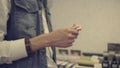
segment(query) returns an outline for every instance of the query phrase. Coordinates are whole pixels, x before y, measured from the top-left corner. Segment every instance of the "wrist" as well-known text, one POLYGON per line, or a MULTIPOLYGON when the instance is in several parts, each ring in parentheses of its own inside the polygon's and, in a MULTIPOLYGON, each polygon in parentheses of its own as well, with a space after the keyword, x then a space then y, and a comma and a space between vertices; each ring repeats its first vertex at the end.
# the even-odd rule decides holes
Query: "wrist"
POLYGON ((51 39, 48 37, 50 37, 49 34, 42 34, 44 35, 40 35, 29 39, 31 44, 31 48, 32 52, 34 52, 42 48, 51 46, 51 39))
POLYGON ((27 38, 25 38, 25 40, 26 50, 29 57, 32 53, 31 47, 31 43, 29 39, 27 38))

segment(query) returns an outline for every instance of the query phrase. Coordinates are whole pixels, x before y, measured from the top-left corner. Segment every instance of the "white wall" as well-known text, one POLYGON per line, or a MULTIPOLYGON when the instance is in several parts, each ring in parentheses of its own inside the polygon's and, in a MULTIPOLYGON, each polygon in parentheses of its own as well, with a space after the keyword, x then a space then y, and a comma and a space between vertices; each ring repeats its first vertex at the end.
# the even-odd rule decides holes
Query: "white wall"
POLYGON ((80 24, 82 27, 83 28, 77 40, 75 41, 74 46, 68 48, 71 49, 79 49, 84 52, 95 52, 100 53, 106 50, 107 48, 107 43, 110 42, 120 43, 120 0, 53 0, 51 11, 52 11, 52 20, 54 29, 58 29, 60 28, 67 27, 75 23, 78 24, 80 24))

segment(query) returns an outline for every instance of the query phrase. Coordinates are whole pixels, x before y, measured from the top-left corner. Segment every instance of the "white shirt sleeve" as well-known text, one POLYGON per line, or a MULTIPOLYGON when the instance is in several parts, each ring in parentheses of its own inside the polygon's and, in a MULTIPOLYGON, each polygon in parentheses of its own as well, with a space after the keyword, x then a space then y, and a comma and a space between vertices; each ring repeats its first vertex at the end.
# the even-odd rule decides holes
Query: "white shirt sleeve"
POLYGON ((27 53, 25 45, 25 43, 24 39, 17 39, 19 40, 11 41, 10 42, 10 58, 11 56, 10 60, 14 61, 22 58, 27 57, 27 53))
POLYGON ((13 63, 11 62, 22 58, 27 57, 27 52, 25 47, 25 43, 24 39, 22 39, 11 41, 7 41, 3 40, 4 38, 5 33, 6 35, 6 29, 7 25, 6 25, 8 17, 9 9, 11 8, 8 8, 9 2, 8 4, 7 0, 0 0, 0 64, 6 63, 10 64, 8 63, 13 63))
POLYGON ((11 41, 7 41, 3 40, 5 41, 0 41, 0 64, 7 63, 8 64, 13 63, 11 62, 22 58, 27 57, 27 52, 25 47, 25 43, 24 39, 17 39, 19 40, 11 41))

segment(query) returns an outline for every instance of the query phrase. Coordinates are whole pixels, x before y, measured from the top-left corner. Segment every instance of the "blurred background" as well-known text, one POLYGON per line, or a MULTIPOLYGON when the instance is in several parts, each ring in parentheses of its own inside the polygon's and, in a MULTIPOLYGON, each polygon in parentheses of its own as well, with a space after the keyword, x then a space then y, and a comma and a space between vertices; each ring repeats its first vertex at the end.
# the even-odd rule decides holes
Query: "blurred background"
POLYGON ((120 66, 120 0, 47 0, 49 1, 49 5, 51 12, 51 17, 54 30, 71 26, 73 24, 77 24, 82 26, 82 30, 80 33, 80 34, 74 43, 72 47, 66 48, 57 48, 57 63, 59 67, 60 68, 100 68, 109 68, 109 66, 116 66, 110 68, 117 68, 117 66, 120 66), (76 63, 79 65, 74 65, 76 63), (71 66, 73 67, 68 67, 71 66))
POLYGON ((52 22, 54 30, 61 28, 67 27, 72 25, 73 24, 78 24, 82 26, 82 31, 81 31, 79 36, 76 40, 72 47, 66 48, 69 50, 73 49, 77 50, 81 50, 81 52, 87 52, 98 53, 102 53, 102 52, 107 50, 107 47, 108 43, 120 43, 120 0, 48 0, 51 1, 49 5, 50 5, 50 8, 52 16, 52 22))

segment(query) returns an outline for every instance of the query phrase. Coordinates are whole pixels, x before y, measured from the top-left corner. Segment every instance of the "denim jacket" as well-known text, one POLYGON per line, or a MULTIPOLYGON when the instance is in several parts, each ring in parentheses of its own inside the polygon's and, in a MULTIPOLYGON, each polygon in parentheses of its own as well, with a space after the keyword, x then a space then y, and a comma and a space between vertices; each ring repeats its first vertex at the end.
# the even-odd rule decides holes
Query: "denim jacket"
MULTIPOLYGON (((11 0, 11 8, 12 6, 11 10, 10 17, 7 24, 7 35, 5 36, 5 40, 15 40, 21 38, 30 38, 41 34, 44 33, 42 19, 41 13, 40 15, 39 12, 40 11, 42 7, 41 8, 41 3, 43 3, 44 4, 46 17, 49 30, 50 31, 52 31, 52 26, 50 22, 50 16, 49 9, 47 7, 47 0, 11 0)), ((45 48, 44 48, 40 49, 40 50, 36 52, 32 55, 26 58, 21 59, 17 61, 15 61, 11 64, 4 64, 0 66, 0 68, 47 68, 46 52, 45 48)), ((55 48, 51 48, 53 49, 53 53, 55 54, 55 48)), ((55 60, 55 55, 53 57, 55 60)))

